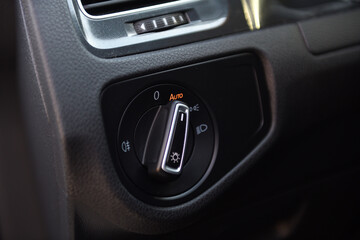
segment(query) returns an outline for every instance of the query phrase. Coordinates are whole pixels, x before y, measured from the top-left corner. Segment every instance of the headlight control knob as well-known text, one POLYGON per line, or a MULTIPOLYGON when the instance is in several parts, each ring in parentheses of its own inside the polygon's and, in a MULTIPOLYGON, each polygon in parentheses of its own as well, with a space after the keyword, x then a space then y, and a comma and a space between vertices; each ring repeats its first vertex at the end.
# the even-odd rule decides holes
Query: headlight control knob
POLYGON ((189 108, 185 103, 178 101, 173 101, 163 105, 159 106, 156 111, 156 113, 146 138, 143 155, 141 161, 143 165, 147 167, 149 175, 159 179, 171 178, 180 174, 182 170, 186 148, 189 125, 189 108))
POLYGON ((186 88, 172 84, 158 84, 145 89, 129 99, 129 103, 123 113, 119 124, 117 135, 118 160, 120 175, 132 190, 140 194, 146 194, 162 198, 183 194, 198 186, 197 184, 203 180, 211 169, 215 148, 215 131, 212 117, 206 105, 201 98, 186 88))

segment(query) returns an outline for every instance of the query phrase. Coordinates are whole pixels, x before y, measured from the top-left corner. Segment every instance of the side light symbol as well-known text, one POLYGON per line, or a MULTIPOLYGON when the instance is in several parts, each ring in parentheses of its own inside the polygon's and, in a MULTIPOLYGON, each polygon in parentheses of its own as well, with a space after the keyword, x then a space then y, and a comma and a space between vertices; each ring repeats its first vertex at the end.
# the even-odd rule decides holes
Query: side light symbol
POLYGON ((195 111, 193 112, 196 112, 200 111, 200 107, 199 104, 197 104, 194 106, 189 108, 189 111, 191 112, 195 111))

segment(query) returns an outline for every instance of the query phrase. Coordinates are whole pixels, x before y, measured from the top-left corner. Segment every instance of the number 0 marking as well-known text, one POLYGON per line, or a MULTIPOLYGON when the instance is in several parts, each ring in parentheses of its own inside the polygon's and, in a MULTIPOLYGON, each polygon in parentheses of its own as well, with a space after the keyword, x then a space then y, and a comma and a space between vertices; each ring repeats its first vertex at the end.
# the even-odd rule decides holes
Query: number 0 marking
POLYGON ((154 94, 154 100, 158 100, 160 96, 160 95, 159 91, 155 91, 154 94))

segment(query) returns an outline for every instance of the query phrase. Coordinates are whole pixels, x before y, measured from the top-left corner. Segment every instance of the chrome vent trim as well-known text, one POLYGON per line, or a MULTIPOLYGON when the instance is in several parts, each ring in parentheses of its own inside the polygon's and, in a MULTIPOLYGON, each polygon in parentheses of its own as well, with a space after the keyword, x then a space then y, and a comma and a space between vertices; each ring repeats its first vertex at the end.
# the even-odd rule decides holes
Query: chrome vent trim
MULTIPOLYGON (((82 13, 87 17, 91 19, 97 19, 97 20, 115 17, 125 16, 128 15, 148 11, 158 10, 166 8, 180 6, 189 3, 194 3, 203 1, 207 1, 205 0, 183 0, 173 1, 165 3, 156 4, 151 6, 142 7, 129 10, 122 11, 111 13, 104 14, 100 15, 94 15, 87 12, 81 0, 76 0, 79 8, 82 13)), ((106 1, 102 1, 100 2, 104 2, 106 1)))

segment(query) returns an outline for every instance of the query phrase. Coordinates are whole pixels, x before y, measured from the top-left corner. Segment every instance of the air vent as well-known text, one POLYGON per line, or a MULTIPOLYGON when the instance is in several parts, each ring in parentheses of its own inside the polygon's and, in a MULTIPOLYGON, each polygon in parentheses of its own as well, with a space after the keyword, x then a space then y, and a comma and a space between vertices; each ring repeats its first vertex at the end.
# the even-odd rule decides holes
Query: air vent
POLYGON ((181 1, 179 0, 81 0, 81 2, 85 10, 88 14, 96 16, 108 14, 125 11, 152 6, 160 4, 178 1, 181 1))

